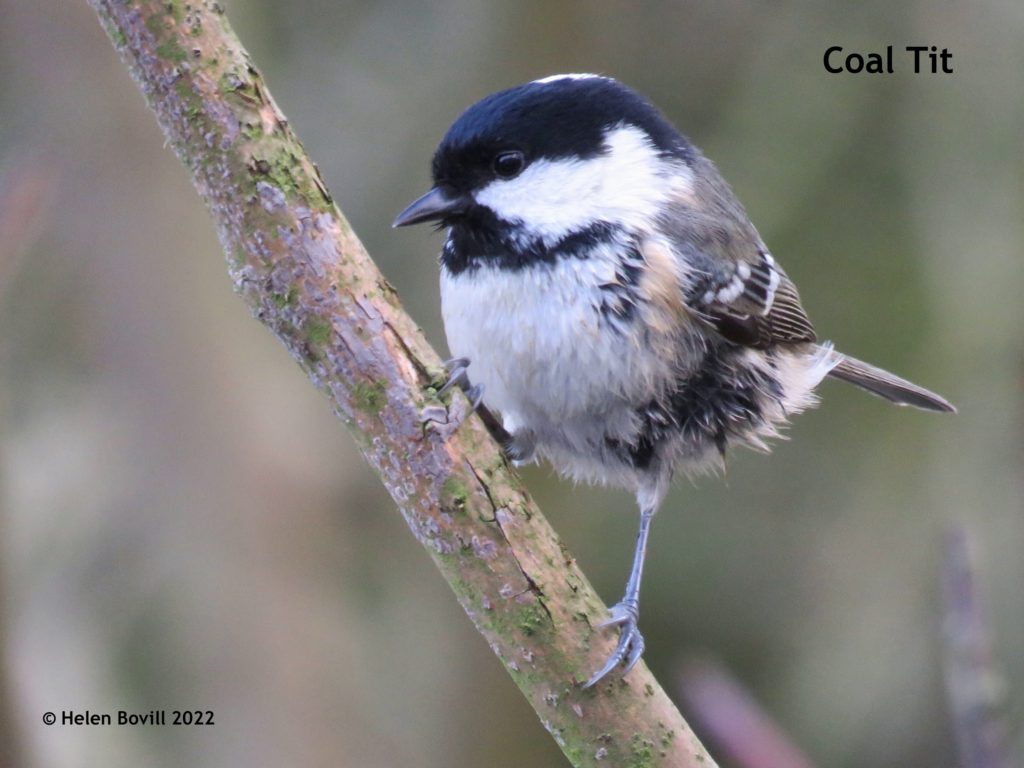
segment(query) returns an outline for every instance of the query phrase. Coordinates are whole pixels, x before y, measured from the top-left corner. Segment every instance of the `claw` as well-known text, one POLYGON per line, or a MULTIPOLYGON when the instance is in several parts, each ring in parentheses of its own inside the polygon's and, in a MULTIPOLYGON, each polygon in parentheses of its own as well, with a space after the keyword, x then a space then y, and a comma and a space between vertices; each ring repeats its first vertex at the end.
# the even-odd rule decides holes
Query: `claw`
POLYGON ((463 357, 456 357, 443 362, 443 366, 448 373, 448 379, 438 391, 438 396, 443 395, 456 385, 463 389, 465 395, 470 401, 472 411, 476 411, 482 402, 484 389, 482 383, 470 386, 467 374, 470 363, 470 359, 463 357))
POLYGON ((632 648, 628 657, 625 661, 623 675, 627 674, 640 660, 645 649, 645 642, 641 634, 637 631, 632 642, 632 648))
POLYGON ((476 411, 479 407, 483 400, 484 388, 483 384, 478 383, 465 390, 465 394, 471 405, 471 411, 476 411))
POLYGON ((597 628, 605 628, 611 626, 621 626, 620 638, 616 647, 601 669, 597 672, 583 685, 584 689, 591 688, 603 679, 619 665, 625 662, 624 674, 629 672, 639 661, 645 649, 645 642, 638 628, 638 608, 635 602, 624 602, 614 605, 610 610, 610 618, 599 624, 597 628))
POLYGON ((632 620, 635 624, 638 618, 638 612, 637 608, 625 603, 619 603, 609 609, 610 617, 596 625, 600 629, 625 624, 632 620))
POLYGON ((448 378, 437 394, 441 395, 450 390, 453 386, 462 385, 468 382, 467 373, 470 363, 469 359, 464 357, 456 357, 443 362, 444 368, 448 374, 448 378))

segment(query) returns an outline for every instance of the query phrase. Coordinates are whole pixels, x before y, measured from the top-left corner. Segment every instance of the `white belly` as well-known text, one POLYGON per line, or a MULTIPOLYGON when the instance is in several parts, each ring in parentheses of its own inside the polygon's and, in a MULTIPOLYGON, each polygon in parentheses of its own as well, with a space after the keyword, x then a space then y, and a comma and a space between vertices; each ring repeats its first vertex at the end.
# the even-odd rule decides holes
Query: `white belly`
POLYGON ((483 266, 454 276, 442 268, 441 282, 442 312, 451 354, 470 359, 469 377, 472 383, 484 385, 484 403, 501 411, 509 429, 524 427, 544 432, 544 427, 568 424, 580 419, 603 415, 614 420, 613 412, 654 393, 652 382, 657 378, 650 366, 661 367, 665 364, 640 356, 629 335, 614 332, 600 314, 601 284, 615 281, 613 265, 600 259, 563 259, 552 265, 542 264, 515 271, 483 266))

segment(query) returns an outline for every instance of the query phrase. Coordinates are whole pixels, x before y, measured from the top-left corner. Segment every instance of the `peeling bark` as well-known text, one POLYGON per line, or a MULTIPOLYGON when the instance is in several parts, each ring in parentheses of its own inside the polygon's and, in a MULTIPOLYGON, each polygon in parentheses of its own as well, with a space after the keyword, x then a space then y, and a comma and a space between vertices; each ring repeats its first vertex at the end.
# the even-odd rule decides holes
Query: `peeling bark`
POLYGON ((605 607, 523 488, 477 415, 455 431, 468 406, 460 393, 448 409, 435 396, 442 377, 439 358, 410 319, 333 202, 314 163, 308 157, 227 22, 221 5, 211 0, 89 0, 147 99, 173 148, 189 170, 218 227, 234 285, 256 316, 278 337, 332 403, 397 504, 414 535, 424 545, 474 622, 573 765, 713 767, 713 762, 644 664, 587 692, 578 685, 605 659, 616 639, 613 632, 594 633, 593 626, 607 615, 605 607), (423 420, 424 408, 435 418, 423 420))

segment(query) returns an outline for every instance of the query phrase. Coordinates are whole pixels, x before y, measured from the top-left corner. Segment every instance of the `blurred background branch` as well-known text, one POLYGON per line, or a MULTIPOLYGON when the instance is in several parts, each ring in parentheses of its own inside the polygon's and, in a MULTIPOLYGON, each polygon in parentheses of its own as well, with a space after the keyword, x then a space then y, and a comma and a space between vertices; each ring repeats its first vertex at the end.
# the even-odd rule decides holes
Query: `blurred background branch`
MULTIPOLYGON (((33 245, 50 210, 56 187, 56 171, 50 162, 29 152, 26 156, 6 158, 7 164, 0 174, 0 308, 2 306, 23 258, 33 245)), ((0 766, 19 766, 25 763, 25 754, 19 734, 16 701, 18 695, 7 663, 0 665, 0 766)), ((5 571, 0 568, 0 648, 6 649, 10 640, 8 621, 10 614, 7 604, 10 594, 5 583, 5 571)), ((0 334, 0 370, 9 364, 9 338, 0 334)), ((5 423, 8 406, 6 392, 0 392, 0 430, 5 423)), ((10 521, 0 506, 0 538, 5 538, 10 521)), ((6 479, 0 476, 0 485, 6 479)), ((0 505, 4 496, 0 494, 0 505)))
POLYGON ((506 464, 497 447, 475 416, 456 432, 467 410, 461 395, 450 409, 441 407, 434 394, 442 379, 438 358, 351 231, 248 56, 229 27, 220 3, 91 1, 109 35, 139 83, 176 153, 192 172, 194 183, 216 220, 235 286, 260 320, 271 329, 333 403, 403 513, 414 534, 429 551, 466 610, 574 765, 623 764, 636 759, 647 765, 709 766, 714 764, 643 664, 624 680, 613 679, 596 691, 580 691, 578 684, 616 638, 592 630, 604 607, 506 464))
POLYGON ((967 532, 961 525, 950 525, 946 533, 941 578, 943 611, 944 671, 948 704, 959 750, 961 768, 1020 768, 1019 757, 1013 753, 1007 719, 1007 682, 996 660, 991 622, 978 588, 967 532))
POLYGON ((750 693, 721 663, 707 658, 685 661, 678 673, 679 689, 684 709, 698 726, 713 751, 724 758, 725 764, 739 768, 813 768, 813 764, 759 705, 750 693))
POLYGON ((0 175, 0 299, 8 288, 23 258, 39 234, 44 220, 49 212, 56 189, 56 172, 52 163, 29 152, 27 157, 7 157, 7 166, 0 175))

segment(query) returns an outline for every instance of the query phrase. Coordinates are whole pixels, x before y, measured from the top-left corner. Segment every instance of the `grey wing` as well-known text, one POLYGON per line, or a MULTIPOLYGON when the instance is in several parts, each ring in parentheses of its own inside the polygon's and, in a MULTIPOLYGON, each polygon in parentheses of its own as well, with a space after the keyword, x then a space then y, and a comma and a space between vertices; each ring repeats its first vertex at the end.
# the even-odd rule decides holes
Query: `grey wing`
POLYGON ((777 344, 813 342, 817 339, 814 329, 802 306, 796 287, 767 251, 760 247, 749 257, 725 262, 713 270, 718 276, 706 282, 699 294, 695 291, 690 300, 691 306, 726 338, 736 343, 757 348, 766 348, 777 344))
MULTIPOLYGON (((796 287, 769 253, 737 200, 712 164, 697 153, 694 162, 697 166, 693 192, 672 202, 663 213, 659 222, 660 233, 668 239, 675 256, 685 264, 683 299, 689 310, 730 342, 756 348, 766 348, 778 345, 812 343, 816 341, 815 330, 802 307, 796 287)), ((840 354, 830 375, 850 382, 895 403, 937 411, 955 412, 955 408, 942 397, 888 372, 840 354)))
POLYGON ((696 208, 692 200, 681 200, 667 211, 662 220, 664 230, 678 256, 686 262, 689 274, 684 298, 689 308, 729 340, 742 345, 763 348, 778 344, 812 342, 816 340, 814 328, 802 307, 796 287, 767 250, 743 209, 711 164, 704 161, 708 165, 700 179, 708 188, 695 198, 702 201, 700 209, 696 208))

